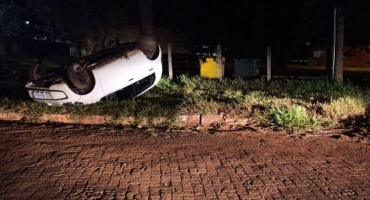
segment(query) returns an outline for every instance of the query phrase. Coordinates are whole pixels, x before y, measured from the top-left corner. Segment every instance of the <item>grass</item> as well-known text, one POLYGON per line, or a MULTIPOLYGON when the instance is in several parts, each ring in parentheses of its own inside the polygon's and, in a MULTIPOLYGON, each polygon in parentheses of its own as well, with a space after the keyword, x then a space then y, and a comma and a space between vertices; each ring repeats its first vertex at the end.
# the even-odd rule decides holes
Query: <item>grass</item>
POLYGON ((287 108, 278 107, 271 110, 271 114, 273 118, 276 125, 287 129, 293 131, 297 131, 301 129, 310 128, 310 129, 314 128, 318 125, 319 121, 315 115, 310 115, 307 111, 303 106, 295 105, 294 106, 287 108))
POLYGON ((248 80, 238 79, 225 79, 221 81, 212 79, 204 79, 200 77, 193 77, 181 76, 174 80, 163 77, 157 86, 139 98, 122 101, 112 101, 104 100, 94 105, 62 107, 51 107, 31 101, 25 91, 24 87, 27 77, 21 74, 26 74, 27 64, 18 64, 16 73, 8 68, 1 69, 10 75, 2 79, 0 83, 4 90, 0 97, 0 111, 22 113, 30 121, 36 121, 43 114, 70 114, 74 116, 100 115, 111 116, 118 121, 128 117, 134 117, 136 124, 146 119, 149 124, 165 126, 176 126, 176 116, 184 114, 225 114, 239 118, 254 118, 260 126, 286 129, 293 132, 304 130, 310 130, 335 127, 339 126, 343 120, 357 118, 364 115, 366 109, 369 105, 370 96, 367 91, 362 91, 349 82, 339 82, 328 79, 297 80, 285 79, 267 81, 263 79, 248 80))

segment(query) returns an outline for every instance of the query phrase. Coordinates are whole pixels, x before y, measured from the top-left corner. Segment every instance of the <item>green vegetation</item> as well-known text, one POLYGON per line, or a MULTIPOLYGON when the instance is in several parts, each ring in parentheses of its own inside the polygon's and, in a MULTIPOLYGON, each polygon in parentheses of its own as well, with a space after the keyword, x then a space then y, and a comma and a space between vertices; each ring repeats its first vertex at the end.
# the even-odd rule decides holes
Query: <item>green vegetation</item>
MULTIPOLYGON (((360 90, 348 82, 339 82, 327 79, 297 80, 283 79, 285 80, 274 80, 270 82, 261 79, 259 80, 226 79, 221 82, 217 80, 203 79, 199 77, 192 78, 180 77, 179 80, 173 83, 172 95, 176 95, 181 96, 182 101, 178 106, 177 112, 181 114, 193 113, 206 114, 215 114, 224 113, 235 117, 244 118, 253 118, 257 120, 261 126, 274 127, 280 127, 290 131, 307 130, 312 130, 327 127, 334 127, 339 125, 340 121, 365 115, 365 110, 369 104, 369 96, 367 92, 360 90)), ((163 82, 168 80, 164 79, 160 85, 151 92, 160 93, 167 90, 163 86, 163 82)))
POLYGON ((124 101, 103 100, 97 104, 84 106, 51 107, 46 105, 34 102, 27 96, 24 86, 27 78, 20 74, 26 74, 27 67, 19 67, 17 72, 8 68, 2 69, 2 73, 10 73, 1 80, 3 91, 0 100, 0 112, 15 112, 23 114, 26 120, 37 121, 42 114, 69 114, 76 117, 91 115, 98 115, 109 116, 118 121, 132 116, 137 123, 146 120, 150 124, 165 126, 176 126, 176 116, 186 114, 224 114, 237 118, 253 118, 262 127, 282 128, 290 131, 309 130, 336 127, 342 122, 348 119, 359 119, 363 116, 369 104, 370 96, 368 92, 359 89, 347 82, 338 82, 328 79, 318 79, 296 80, 286 79, 267 81, 263 79, 250 80, 236 79, 230 79, 218 80, 181 76, 172 81, 164 77, 156 87, 138 98, 124 101))

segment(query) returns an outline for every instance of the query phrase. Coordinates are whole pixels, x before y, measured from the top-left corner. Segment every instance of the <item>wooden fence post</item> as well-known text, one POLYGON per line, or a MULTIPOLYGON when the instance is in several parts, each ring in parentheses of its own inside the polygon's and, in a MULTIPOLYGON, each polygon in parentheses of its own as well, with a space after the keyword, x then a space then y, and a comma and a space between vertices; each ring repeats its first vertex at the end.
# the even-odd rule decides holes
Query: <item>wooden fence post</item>
POLYGON ((271 79, 271 48, 269 47, 267 47, 267 80, 270 81, 271 79))
POLYGON ((218 76, 219 80, 222 80, 222 56, 221 49, 221 45, 217 45, 217 62, 218 72, 218 76))
POLYGON ((344 18, 342 14, 342 9, 340 8, 338 8, 338 14, 339 16, 336 23, 337 23, 336 30, 337 28, 336 35, 337 33, 336 42, 336 47, 335 61, 336 59, 335 66, 335 79, 341 81, 343 80, 343 56, 344 36, 344 18))
POLYGON ((168 44, 168 65, 169 75, 169 79, 172 80, 173 78, 173 72, 172 59, 172 55, 171 44, 168 44))

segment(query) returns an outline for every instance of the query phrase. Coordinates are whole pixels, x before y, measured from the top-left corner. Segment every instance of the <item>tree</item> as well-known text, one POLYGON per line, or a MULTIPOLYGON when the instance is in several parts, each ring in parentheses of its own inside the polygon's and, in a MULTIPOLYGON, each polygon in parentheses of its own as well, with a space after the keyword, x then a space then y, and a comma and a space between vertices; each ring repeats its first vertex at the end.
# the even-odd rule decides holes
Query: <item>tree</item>
POLYGON ((10 4, 1 4, 0 7, 0 34, 3 36, 14 36, 24 34, 28 31, 26 31, 27 26, 26 22, 28 19, 27 13, 26 9, 18 5, 13 2, 8 3, 10 4))
POLYGON ((344 36, 345 34, 345 43, 348 45, 370 45, 370 28, 367 20, 370 19, 370 3, 366 0, 358 0, 356 1, 344 1, 342 4, 344 20, 346 21, 346 26, 344 36))
POLYGON ((85 40, 88 35, 103 35, 112 30, 122 29, 127 24, 130 13, 130 1, 120 1, 118 0, 106 2, 102 1, 95 1, 81 0, 77 1, 73 0, 56 1, 43 0, 47 3, 53 14, 49 17, 58 28, 63 31, 65 37, 70 38, 75 41, 80 41, 85 40))
POLYGON ((2 35, 18 35, 34 37, 40 35, 49 40, 53 40, 67 38, 71 40, 78 41, 83 40, 89 33, 103 33, 113 29, 122 29, 128 21, 133 13, 133 0, 128 0, 124 1, 118 0, 114 0, 107 2, 102 1, 74 0, 65 0, 61 1, 57 0, 30 0, 25 2, 23 1, 16 3, 14 1, 2 3, 0 7, 0 22, 2 35), (27 20, 28 24, 25 23, 27 20))
POLYGON ((333 34, 333 22, 334 8, 340 6, 342 9, 343 16, 346 22, 345 37, 345 44, 350 45, 362 45, 370 43, 370 39, 368 36, 370 33, 370 28, 367 23, 367 21, 370 17, 370 5, 367 0, 348 1, 348 0, 329 1, 315 0, 305 0, 301 10, 301 14, 299 24, 296 29, 296 43, 301 45, 311 40, 311 45, 320 46, 331 45, 333 40, 332 36, 333 34))

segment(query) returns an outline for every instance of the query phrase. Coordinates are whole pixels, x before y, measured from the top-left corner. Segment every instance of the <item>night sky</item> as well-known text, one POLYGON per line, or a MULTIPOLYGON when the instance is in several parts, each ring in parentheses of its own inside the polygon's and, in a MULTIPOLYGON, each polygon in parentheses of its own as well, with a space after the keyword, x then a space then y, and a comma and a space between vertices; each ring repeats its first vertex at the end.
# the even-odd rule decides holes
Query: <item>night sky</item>
MULTIPOLYGON (((324 46, 331 45, 333 33, 333 13, 336 6, 342 5, 345 21, 345 45, 370 45, 370 27, 367 22, 370 21, 370 0, 260 0, 256 1, 246 0, 152 0, 154 23, 156 28, 170 29, 186 33, 194 44, 221 44, 235 52, 252 53, 265 50, 267 46, 271 46, 275 51, 285 54, 292 49, 303 45, 308 42, 314 46, 324 46)), ((63 0, 2 0, 2 2, 15 2, 21 5, 33 5, 37 3, 41 6, 54 5, 54 9, 59 12, 69 14, 69 17, 60 17, 58 22, 52 12, 50 16, 52 25, 60 27, 62 22, 68 28, 80 27, 82 31, 86 26, 94 27, 109 24, 98 20, 102 18, 111 19, 120 26, 121 21, 127 21, 131 24, 139 25, 139 16, 137 0, 110 0, 106 1, 90 0, 63 0), (82 21, 79 15, 83 15, 88 6, 93 9, 86 18, 87 22, 82 21), (123 8, 127 2, 132 2, 131 7, 123 8), (120 19, 125 15, 127 19, 120 19), (123 7, 117 9, 117 5, 123 7)), ((68 32, 77 33, 80 29, 68 32)))
POLYGON ((268 27, 275 30, 281 26, 291 25, 297 21, 296 16, 298 16, 300 6, 302 5, 302 1, 289 1, 289 3, 279 0, 280 4, 275 1, 262 0, 256 1, 237 0, 231 1, 221 0, 217 1, 207 0, 198 1, 194 0, 180 1, 168 1, 154 0, 154 5, 155 21, 156 25, 160 27, 164 26, 182 29, 197 33, 202 38, 210 37, 220 41, 225 41, 229 40, 234 36, 243 37, 256 36, 264 33, 258 31, 269 32, 268 27))
MULTIPOLYGON (((231 1, 223 0, 216 1, 208 0, 183 0, 175 1, 153 0, 154 19, 156 27, 161 27, 182 30, 195 36, 192 38, 196 43, 221 44, 243 53, 264 49, 268 46, 283 49, 282 46, 288 47, 293 44, 297 34, 297 27, 305 23, 302 19, 302 13, 304 10, 311 9, 304 0, 275 1, 269 0, 250 1, 246 0, 235 0, 231 1)), ((331 37, 334 4, 333 0, 327 0, 319 3, 321 13, 320 16, 325 18, 328 25, 325 30, 327 38, 331 37)), ((302 39, 302 45, 304 39, 310 40, 309 35, 304 35, 302 39)), ((311 19, 316 20, 315 16, 311 19)), ((314 10, 309 12, 316 12, 314 10)))

